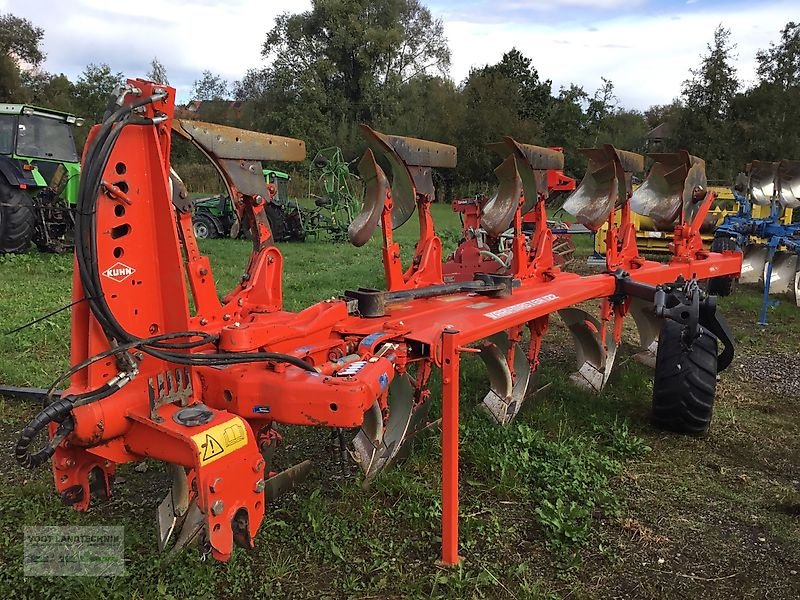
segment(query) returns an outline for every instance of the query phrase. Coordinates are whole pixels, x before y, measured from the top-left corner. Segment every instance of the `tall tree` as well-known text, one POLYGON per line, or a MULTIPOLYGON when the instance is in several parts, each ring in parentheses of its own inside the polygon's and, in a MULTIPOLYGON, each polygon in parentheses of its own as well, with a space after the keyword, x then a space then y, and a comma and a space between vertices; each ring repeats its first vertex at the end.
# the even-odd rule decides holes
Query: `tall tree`
POLYGON ((76 110, 87 118, 95 122, 100 122, 107 107, 110 94, 123 82, 124 76, 121 72, 114 73, 108 64, 104 63, 96 64, 92 63, 86 67, 79 77, 75 85, 76 110))
POLYGON ((588 99, 588 95, 583 88, 572 83, 567 87, 561 87, 558 94, 553 100, 544 119, 545 129, 544 144, 564 148, 565 156, 565 168, 570 173, 579 174, 583 172, 586 162, 582 155, 577 154, 577 149, 588 145, 585 141, 587 125, 587 118, 583 108, 588 99))
POLYGON ((414 77, 429 72, 445 74, 449 66, 450 56, 441 21, 433 18, 429 10, 417 0, 313 0, 311 10, 297 14, 284 14, 278 17, 264 44, 263 56, 272 61, 270 69, 276 89, 276 100, 291 104, 310 90, 301 89, 298 82, 311 89, 309 94, 326 102, 322 109, 334 123, 368 121, 388 116, 397 106, 396 95, 400 86, 414 77))
POLYGON ((169 80, 167 74, 166 69, 156 56, 154 57, 150 64, 150 69, 145 76, 147 80, 164 85, 169 85, 169 80))
POLYGON ((191 97, 194 100, 208 101, 221 100, 229 99, 229 86, 227 81, 219 74, 215 74, 208 70, 203 71, 201 79, 195 81, 192 88, 191 97))
POLYGON ((731 180, 740 168, 735 148, 736 141, 731 119, 731 108, 740 85, 733 62, 735 46, 730 39, 730 31, 721 25, 715 29, 713 40, 707 47, 707 53, 701 57, 700 66, 690 70, 691 77, 684 82, 681 99, 683 106, 675 122, 674 143, 705 159, 710 178, 731 180))
POLYGON ((784 89, 791 87, 800 86, 800 24, 790 21, 781 31, 781 39, 778 44, 772 43, 768 49, 760 50, 756 55, 758 75, 762 83, 769 83, 777 85, 784 89))
POLYGON ((9 100, 17 100, 24 101, 25 92, 21 89, 22 79, 21 67, 33 68, 39 66, 46 56, 40 47, 44 34, 42 29, 33 25, 29 20, 9 14, 0 14, 0 97, 9 100))
POLYGON ((769 48, 761 50, 756 55, 759 82, 757 86, 738 96, 734 104, 734 119, 737 136, 742 152, 742 162, 752 158, 775 160, 800 157, 800 23, 790 22, 781 30, 780 42, 770 44, 769 48))
POLYGON ((76 112, 76 97, 75 85, 63 73, 58 75, 42 71, 22 73, 22 84, 26 92, 26 102, 32 103, 67 112, 76 112))
POLYGON ((513 48, 504 54, 500 62, 494 65, 489 65, 477 70, 471 74, 470 78, 477 76, 483 77, 504 79, 511 83, 515 88, 513 96, 510 100, 515 102, 518 115, 520 119, 542 119, 546 113, 551 101, 551 92, 552 82, 548 80, 541 80, 538 72, 532 63, 532 59, 525 57, 517 48, 513 48))
POLYGON ((44 33, 43 29, 35 26, 28 20, 9 13, 0 15, 0 53, 11 58, 17 63, 24 62, 31 66, 37 66, 45 59, 45 54, 40 48, 44 33))
POLYGON ((713 42, 707 46, 708 53, 702 57, 699 67, 690 70, 691 78, 683 83, 682 97, 687 108, 709 120, 723 119, 727 117, 731 102, 739 87, 739 83, 733 62, 737 56, 733 53, 736 47, 730 40, 730 30, 720 25, 715 29, 713 42))

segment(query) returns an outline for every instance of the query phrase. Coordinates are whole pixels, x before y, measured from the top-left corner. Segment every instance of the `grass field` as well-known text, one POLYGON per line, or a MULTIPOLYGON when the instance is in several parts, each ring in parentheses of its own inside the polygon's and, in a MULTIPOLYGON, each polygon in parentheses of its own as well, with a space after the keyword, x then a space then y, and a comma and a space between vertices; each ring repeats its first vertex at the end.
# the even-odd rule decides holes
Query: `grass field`
MULTIPOLYGON (((49 468, 27 473, 10 456, 20 426, 39 409, 34 404, 0 397, 0 591, 18 598, 476 598, 800 598, 800 358, 797 351, 800 310, 784 301, 770 311, 770 327, 755 326, 760 297, 754 289, 742 289, 719 302, 735 333, 738 353, 731 368, 721 375, 714 422, 706 437, 688 438, 660 433, 648 424, 651 372, 629 358, 634 335, 629 330, 609 385, 600 396, 581 391, 567 380, 575 359, 565 330, 555 317, 543 351, 543 364, 531 388, 549 387, 530 397, 516 424, 501 430, 487 423, 474 408, 486 389, 482 364, 467 357, 462 372, 461 552, 467 558, 459 568, 437 566, 439 547, 440 443, 435 435, 421 441, 409 461, 386 473, 365 492, 353 467, 338 455, 326 431, 288 428, 279 460, 283 467, 311 457, 317 466, 308 481, 270 507, 252 552, 237 550, 229 563, 203 562, 193 550, 170 558, 156 551, 155 507, 167 490, 167 473, 154 462, 141 474, 130 464, 120 468, 114 497, 81 515, 62 505, 54 493, 49 468), (126 576, 114 578, 25 578, 22 574, 22 529, 23 525, 104 524, 125 526, 126 576)), ((288 309, 297 309, 356 285, 382 286, 379 245, 375 239, 363 248, 312 242, 280 246, 285 256, 284 295, 288 309)), ((35 254, 0 257, 0 331, 5 331, 69 302, 72 257, 35 254)), ((45 386, 68 367, 69 319, 67 311, 13 335, 0 335, 0 383, 45 386)), ((209 240, 202 247, 210 255, 220 290, 228 289, 241 273, 250 246, 243 241, 209 240)), ((444 206, 434 206, 446 249, 458 240, 458 221, 444 206)), ((412 223, 398 233, 408 254, 415 236, 412 223)), ((590 240, 579 242, 585 257, 590 240)))

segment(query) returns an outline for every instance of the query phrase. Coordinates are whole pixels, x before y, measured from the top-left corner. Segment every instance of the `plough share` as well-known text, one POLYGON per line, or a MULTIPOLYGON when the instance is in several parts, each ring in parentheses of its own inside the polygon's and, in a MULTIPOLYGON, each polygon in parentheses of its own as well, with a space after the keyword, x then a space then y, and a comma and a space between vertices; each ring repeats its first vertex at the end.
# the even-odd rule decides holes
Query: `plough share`
POLYGON ((87 299, 73 307, 70 386, 22 430, 15 458, 29 468, 51 460, 56 489, 66 503, 85 511, 95 496, 110 497, 116 465, 151 457, 169 464, 172 487, 158 509, 159 546, 180 548, 195 540, 217 559, 227 560, 235 545, 251 547, 270 500, 308 472, 308 462, 274 474, 271 457, 281 440, 278 423, 353 430, 349 451, 369 481, 408 452, 411 441, 429 427, 430 377, 434 369, 442 370, 442 561, 458 562, 458 434, 460 354, 477 353, 487 365, 489 385, 482 407, 500 425, 508 424, 520 413, 552 314, 558 313, 576 340, 578 363, 573 380, 598 391, 608 381, 627 315, 633 316, 640 333, 641 357, 657 366, 653 414, 658 425, 696 434, 708 427, 717 371, 729 365, 734 350, 726 327, 696 280, 740 272, 741 254, 705 252, 698 231, 713 196, 703 192, 702 161, 679 157, 651 173, 652 203, 681 212, 672 259, 667 265, 640 257, 629 220, 632 173, 643 169, 644 157, 607 146, 583 151, 590 158, 586 176, 564 207, 593 230, 609 221, 607 272, 585 276, 563 271, 555 262, 545 211, 547 169, 563 168, 563 154, 506 138, 493 146, 499 157, 497 194, 473 216, 483 233, 468 236, 445 262, 429 206, 434 197, 432 169, 456 166, 455 147, 361 128, 368 146, 358 167, 366 188, 365 204, 347 232, 353 244, 364 245, 380 225, 387 289, 354 289, 295 313, 283 310, 281 280, 284 259, 273 242, 264 210, 266 189, 261 161, 303 161, 305 144, 295 139, 173 120, 174 89, 140 80, 130 80, 115 100, 114 113, 91 133, 84 156, 77 229, 73 300, 87 299), (213 162, 225 180, 239 215, 253 224, 253 250, 240 283, 220 301, 208 259, 198 251, 185 189, 169 166, 171 132, 190 140, 213 162), (417 212, 420 236, 410 265, 404 267, 393 232, 417 212), (498 261, 482 251, 488 248, 497 256, 496 238, 512 228, 498 261), (597 317, 575 305, 599 300, 597 317), (521 219, 527 212, 534 228, 524 233, 521 219), (35 441, 43 430, 50 434, 47 443, 35 441))

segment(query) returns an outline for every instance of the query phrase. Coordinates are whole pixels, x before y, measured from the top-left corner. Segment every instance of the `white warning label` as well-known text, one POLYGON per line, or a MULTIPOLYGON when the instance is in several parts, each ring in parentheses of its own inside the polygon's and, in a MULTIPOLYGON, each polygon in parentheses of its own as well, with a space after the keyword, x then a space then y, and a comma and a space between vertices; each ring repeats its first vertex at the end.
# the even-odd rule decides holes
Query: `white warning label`
POLYGON ((535 307, 558 299, 560 297, 552 293, 536 298, 487 313, 484 316, 495 320, 503 318, 535 307))

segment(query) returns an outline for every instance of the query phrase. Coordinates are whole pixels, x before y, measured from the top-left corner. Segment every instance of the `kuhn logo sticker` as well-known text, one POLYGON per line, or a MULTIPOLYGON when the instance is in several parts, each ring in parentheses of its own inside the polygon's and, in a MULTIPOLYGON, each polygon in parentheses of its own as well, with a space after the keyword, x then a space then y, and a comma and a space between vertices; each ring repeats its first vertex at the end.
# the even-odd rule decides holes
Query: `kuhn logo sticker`
POLYGON ((119 261, 101 273, 103 276, 118 282, 122 282, 136 272, 134 268, 120 262, 119 261))

